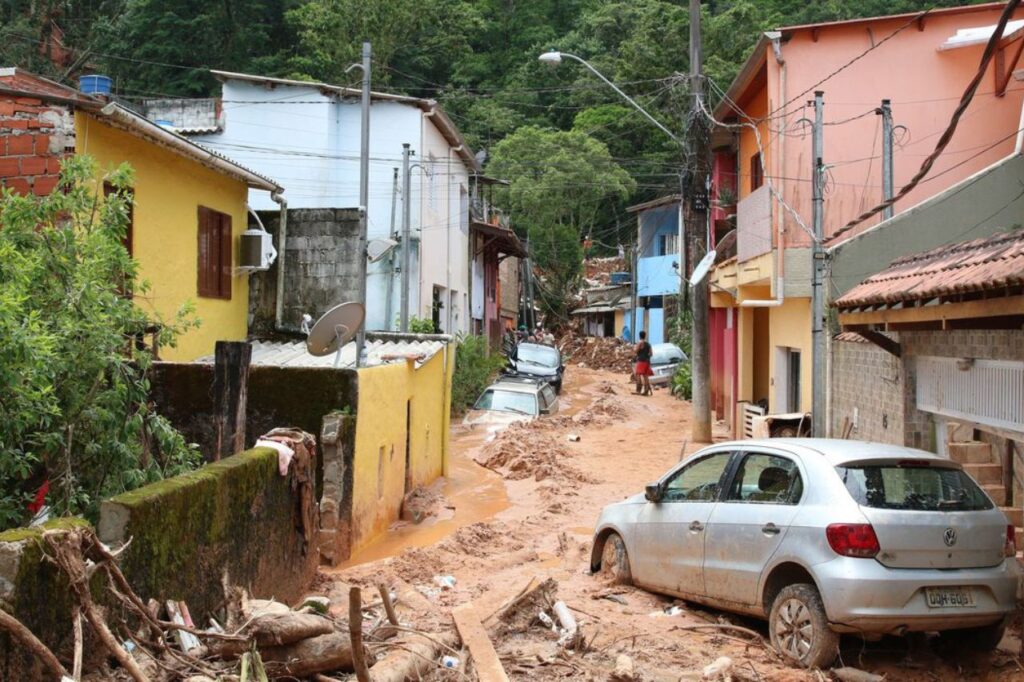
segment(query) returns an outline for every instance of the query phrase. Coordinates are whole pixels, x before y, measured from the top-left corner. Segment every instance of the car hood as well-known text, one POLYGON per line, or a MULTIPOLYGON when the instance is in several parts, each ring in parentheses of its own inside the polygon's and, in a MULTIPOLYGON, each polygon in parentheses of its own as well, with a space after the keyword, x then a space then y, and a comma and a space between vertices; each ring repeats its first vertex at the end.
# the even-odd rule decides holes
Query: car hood
POLYGON ((472 410, 466 414, 463 420, 463 424, 470 426, 483 425, 506 425, 518 422, 532 421, 535 417, 531 415, 524 415, 513 412, 494 410, 472 410))

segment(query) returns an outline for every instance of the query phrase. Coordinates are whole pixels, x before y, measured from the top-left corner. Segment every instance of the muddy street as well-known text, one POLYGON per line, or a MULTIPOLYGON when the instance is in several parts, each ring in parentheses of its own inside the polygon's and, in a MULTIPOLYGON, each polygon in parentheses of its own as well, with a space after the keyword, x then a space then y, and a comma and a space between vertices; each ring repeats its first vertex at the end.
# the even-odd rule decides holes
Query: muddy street
MULTIPOLYGON (((437 482, 417 500, 419 523, 403 520, 340 568, 322 571, 325 589, 342 602, 349 586, 410 585, 429 602, 430 613, 404 612, 417 628, 432 632, 451 629, 450 610, 471 601, 488 632, 510 679, 633 679, 660 680, 701 679, 704 668, 724 655, 733 660, 732 680, 828 680, 823 674, 788 667, 765 643, 768 628, 762 623, 609 582, 607 578, 589 574, 592 529, 602 506, 639 492, 671 466, 700 447, 687 442, 690 406, 661 388, 650 397, 635 396, 624 375, 573 366, 568 369, 559 413, 532 423, 514 425, 499 433, 453 424, 450 476, 437 482), (579 625, 581 643, 569 650, 529 612, 516 628, 491 618, 527 589, 551 578, 556 582, 557 599, 566 602, 579 625), (623 654, 635 664, 635 679, 615 672, 623 654)), ((890 638, 868 644, 850 637, 843 640, 842 663, 896 680, 1024 680, 1024 671, 1013 654, 1020 649, 1015 630, 994 655, 940 653, 931 641, 890 638)), ((439 679, 465 679, 467 651, 458 651, 459 668, 432 672, 439 679)))

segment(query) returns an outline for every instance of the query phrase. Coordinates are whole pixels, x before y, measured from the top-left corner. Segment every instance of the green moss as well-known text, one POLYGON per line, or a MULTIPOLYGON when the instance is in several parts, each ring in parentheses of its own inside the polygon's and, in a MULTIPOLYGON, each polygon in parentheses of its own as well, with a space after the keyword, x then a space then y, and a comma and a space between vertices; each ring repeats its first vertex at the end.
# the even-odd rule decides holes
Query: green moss
POLYGON ((20 528, 8 530, 0 533, 0 542, 18 542, 31 539, 40 539, 45 531, 52 530, 59 530, 63 529, 70 530, 76 528, 86 528, 91 526, 85 519, 78 517, 64 517, 62 518, 52 519, 41 525, 29 528, 20 528))

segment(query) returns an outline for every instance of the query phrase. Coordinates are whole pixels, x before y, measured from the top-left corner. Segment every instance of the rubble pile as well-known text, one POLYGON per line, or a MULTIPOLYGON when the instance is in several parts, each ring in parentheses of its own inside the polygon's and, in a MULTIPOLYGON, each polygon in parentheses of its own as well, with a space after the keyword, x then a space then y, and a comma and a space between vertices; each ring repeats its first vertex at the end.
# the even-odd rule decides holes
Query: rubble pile
POLYGON ((610 284, 612 272, 623 272, 628 270, 626 259, 617 257, 606 257, 604 258, 592 258, 584 260, 584 276, 590 286, 610 284))
POLYGON ((631 373, 634 353, 632 345, 613 337, 594 337, 582 336, 576 331, 570 329, 556 343, 566 362, 583 367, 619 372, 626 374, 631 373))

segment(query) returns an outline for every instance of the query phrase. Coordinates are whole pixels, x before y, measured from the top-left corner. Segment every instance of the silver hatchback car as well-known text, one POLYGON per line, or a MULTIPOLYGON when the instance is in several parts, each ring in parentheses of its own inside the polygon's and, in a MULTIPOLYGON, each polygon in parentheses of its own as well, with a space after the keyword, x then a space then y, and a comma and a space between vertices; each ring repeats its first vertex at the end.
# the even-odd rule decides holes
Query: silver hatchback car
POLYGON ((1018 581, 1013 525, 957 463, 923 451, 875 443, 822 439, 765 439, 716 444, 694 454, 637 495, 604 508, 597 523, 590 568, 649 590, 768 620, 772 644, 798 666, 827 667, 837 656, 840 632, 870 636, 928 630, 978 649, 996 648, 1015 605, 1018 581))

